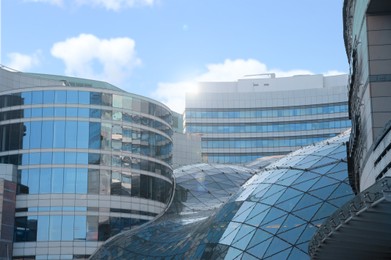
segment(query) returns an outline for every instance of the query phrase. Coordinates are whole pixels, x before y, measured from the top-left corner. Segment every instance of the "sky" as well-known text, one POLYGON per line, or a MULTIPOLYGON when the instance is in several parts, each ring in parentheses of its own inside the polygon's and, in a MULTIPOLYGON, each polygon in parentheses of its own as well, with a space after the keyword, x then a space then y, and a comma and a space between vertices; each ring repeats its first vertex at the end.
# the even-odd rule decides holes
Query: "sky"
POLYGON ((105 81, 129 92, 152 98, 164 103, 177 112, 184 112, 184 91, 192 91, 196 82, 203 81, 235 81, 245 75, 267 73, 276 73, 277 77, 306 74, 317 74, 334 75, 348 72, 348 66, 343 39, 342 10, 343 0, 75 0, 0 0, 1 10, 0 64, 19 71, 72 76, 105 81))

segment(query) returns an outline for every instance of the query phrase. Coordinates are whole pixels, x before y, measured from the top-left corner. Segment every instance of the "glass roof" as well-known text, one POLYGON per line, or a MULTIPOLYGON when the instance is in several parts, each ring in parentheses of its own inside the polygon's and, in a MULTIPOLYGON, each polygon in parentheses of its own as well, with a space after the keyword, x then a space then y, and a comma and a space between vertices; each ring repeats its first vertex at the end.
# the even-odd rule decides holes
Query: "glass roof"
POLYGON ((93 255, 91 259, 144 259, 149 258, 176 259, 309 259, 307 251, 309 240, 325 219, 353 196, 347 177, 346 147, 349 131, 339 136, 317 144, 298 150, 263 168, 257 170, 256 174, 252 176, 253 170, 245 167, 201 164, 188 166, 176 170, 176 191, 174 200, 167 212, 160 218, 137 229, 125 232, 108 241, 93 255))

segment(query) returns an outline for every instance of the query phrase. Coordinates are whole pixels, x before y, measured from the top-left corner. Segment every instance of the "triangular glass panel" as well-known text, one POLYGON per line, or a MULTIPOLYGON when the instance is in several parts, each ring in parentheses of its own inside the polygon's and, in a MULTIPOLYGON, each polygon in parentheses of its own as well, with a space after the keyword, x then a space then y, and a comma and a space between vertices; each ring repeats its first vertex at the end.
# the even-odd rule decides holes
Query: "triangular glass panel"
POLYGON ((330 172, 339 172, 343 171, 346 172, 347 170, 347 163, 344 161, 340 161, 339 163, 334 166, 335 167, 331 169, 330 172))
POLYGON ((333 179, 323 176, 317 183, 316 182, 312 188, 313 190, 316 189, 331 185, 332 184, 338 183, 340 181, 333 179))
POLYGON ((264 257, 265 258, 269 256, 273 255, 286 249, 290 247, 291 247, 291 245, 282 240, 277 237, 274 237, 273 240, 265 254, 264 257))
POLYGON ((309 255, 294 247, 290 254, 289 259, 299 259, 297 260, 304 259, 309 259, 309 255))
POLYGON ((259 244, 267 240, 267 239, 271 238, 272 235, 260 229, 257 229, 254 235, 249 243, 247 248, 251 248, 258 245, 259 244))
POLYGON ((237 235, 232 244, 232 246, 234 246, 240 249, 244 250, 247 246, 254 234, 256 229, 254 227, 246 226, 248 225, 243 225, 237 235))
POLYGON ((255 246, 251 248, 246 250, 249 253, 253 255, 257 256, 261 259, 262 259, 265 252, 269 247, 270 244, 273 239, 274 238, 270 238, 264 241, 265 242, 260 243, 255 246))
POLYGON ((329 203, 337 207, 338 208, 342 207, 342 206, 350 200, 354 196, 352 195, 349 195, 335 199, 329 200, 326 201, 329 203))
POLYGON ((268 223, 262 226, 261 228, 266 231, 273 234, 276 234, 279 230, 282 225, 282 224, 286 218, 286 215, 283 216, 268 223))
POLYGON ((312 237, 314 235, 318 228, 315 226, 309 224, 307 226, 298 240, 297 243, 308 242, 312 237))
POLYGON ((305 243, 297 244, 295 246, 305 252, 308 252, 308 242, 303 242, 305 243))
POLYGON ((287 214, 288 213, 284 211, 276 208, 272 207, 270 211, 269 211, 267 215, 263 220, 261 224, 261 225, 269 223, 271 221, 281 217, 287 214))
POLYGON ((343 170, 345 171, 334 172, 336 173, 331 173, 327 174, 327 177, 333 178, 339 180, 339 181, 343 181, 348 178, 348 175, 347 170, 343 170))
POLYGON ((295 228, 307 223, 307 222, 293 215, 289 214, 282 226, 279 232, 283 232, 285 230, 289 230, 293 228, 295 228))
POLYGON ((306 192, 313 186, 316 181, 317 181, 322 177, 317 177, 317 178, 310 180, 306 182, 300 183, 292 186, 292 188, 294 188, 300 190, 304 192, 306 192))
POLYGON ((280 190, 280 191, 271 196, 268 197, 264 199, 261 199, 261 201, 262 203, 271 205, 275 204, 275 203, 281 196, 283 192, 283 190, 280 190))
POLYGON ((305 194, 297 204, 294 209, 295 210, 296 210, 310 206, 319 203, 323 201, 315 197, 308 194, 305 194))
POLYGON ((240 223, 232 222, 230 222, 230 223, 222 236, 222 238, 220 241, 221 245, 222 244, 230 245, 235 237, 237 233, 238 232, 241 225, 240 223))
POLYGON ((353 195, 352 189, 351 186, 343 182, 342 181, 339 186, 329 197, 329 199, 339 198, 340 197, 348 195, 353 195))
POLYGON ((299 195, 302 195, 303 193, 304 192, 291 188, 287 188, 285 192, 282 195, 277 202, 278 203, 288 200, 299 195))
POLYGON ((235 259, 239 257, 243 252, 244 251, 241 251, 232 247, 231 246, 228 250, 226 255, 225 258, 230 259, 235 259))
POLYGON ((246 221, 247 224, 255 226, 259 226, 261 222, 262 222, 264 218, 267 214, 269 212, 270 206, 268 206, 269 209, 264 211, 260 213, 258 212, 254 212, 253 210, 254 214, 250 214, 246 221), (258 214, 255 214, 256 213, 258 214))
POLYGON ((326 202, 319 208, 319 209, 315 216, 314 215, 313 220, 324 218, 331 215, 331 214, 335 212, 338 208, 326 202))
POLYGON ((326 200, 330 195, 336 189, 338 185, 338 183, 335 184, 321 188, 314 190, 310 190, 308 193, 317 197, 323 200, 326 200))
POLYGON ((296 180, 293 184, 293 185, 316 178, 317 177, 319 177, 319 174, 313 173, 308 171, 306 172, 305 172, 298 178, 296 180))
POLYGON ((255 207, 256 203, 252 202, 247 202, 245 201, 235 215, 233 219, 233 221, 240 222, 244 222, 244 221, 248 215, 253 209, 255 207))
POLYGON ((251 260, 257 260, 260 258, 256 257, 255 257, 247 253, 245 253, 244 252, 243 257, 242 259, 251 260))
POLYGON ((329 172, 331 168, 332 169, 334 166, 335 168, 335 164, 329 164, 331 165, 327 165, 316 168, 312 168, 312 171, 315 172, 316 172, 323 175, 329 172))
POLYGON ((292 249, 290 248, 287 249, 279 253, 273 255, 269 257, 265 258, 266 259, 270 260, 275 259, 275 260, 288 259, 288 257, 292 249))
POLYGON ((293 214, 305 220, 309 221, 317 211, 321 205, 321 203, 315 205, 296 211, 294 211, 293 214))
POLYGON ((277 207, 286 211, 286 212, 290 212, 296 205, 301 198, 303 196, 297 196, 295 197, 290 199, 286 201, 284 201, 275 205, 275 207, 277 207))
POLYGON ((281 190, 285 190, 286 188, 286 187, 279 185, 274 184, 274 185, 272 184, 270 188, 271 189, 267 189, 269 190, 261 196, 258 196, 258 193, 257 196, 259 198, 267 198, 274 195, 275 194, 281 191, 281 190))
POLYGON ((321 157, 323 158, 311 167, 314 168, 324 165, 327 165, 335 162, 336 160, 333 158, 325 157, 321 157))
POLYGON ((300 236, 304 230, 306 226, 307 225, 302 225, 300 226, 290 230, 283 233, 279 233, 277 236, 288 242, 293 245, 294 244, 295 244, 297 240, 300 236))

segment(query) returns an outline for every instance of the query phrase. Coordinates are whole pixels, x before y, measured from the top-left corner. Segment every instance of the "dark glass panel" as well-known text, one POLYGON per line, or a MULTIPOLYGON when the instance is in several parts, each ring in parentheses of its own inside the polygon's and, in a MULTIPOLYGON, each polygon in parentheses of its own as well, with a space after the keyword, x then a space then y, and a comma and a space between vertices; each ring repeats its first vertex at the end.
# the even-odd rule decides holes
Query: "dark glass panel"
POLYGON ((99 185, 100 177, 99 170, 95 169, 88 169, 88 194, 99 194, 99 185))

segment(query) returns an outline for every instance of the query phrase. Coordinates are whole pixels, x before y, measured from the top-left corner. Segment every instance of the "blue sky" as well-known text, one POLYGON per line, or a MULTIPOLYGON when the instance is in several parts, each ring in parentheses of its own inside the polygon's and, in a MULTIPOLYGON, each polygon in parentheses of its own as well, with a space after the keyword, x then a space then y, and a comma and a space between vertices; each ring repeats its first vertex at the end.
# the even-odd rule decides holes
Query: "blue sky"
POLYGON ((1 64, 21 71, 76 76, 106 81, 130 92, 153 98, 163 102, 177 112, 182 112, 184 104, 184 91, 193 87, 193 83, 199 81, 228 81, 235 80, 247 74, 275 72, 279 76, 286 76, 298 74, 335 74, 347 72, 348 66, 342 36, 342 0, 138 0, 1 0, 1 64))

